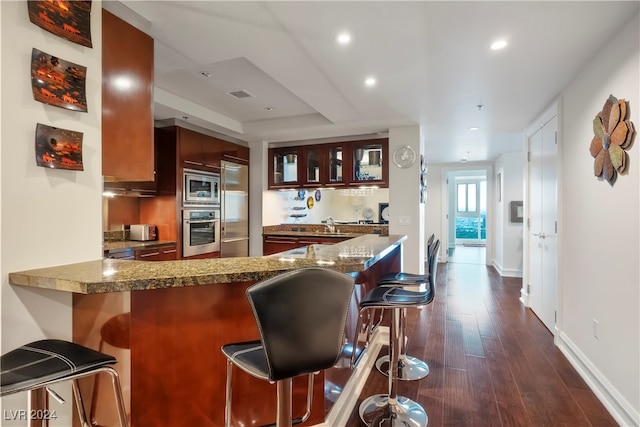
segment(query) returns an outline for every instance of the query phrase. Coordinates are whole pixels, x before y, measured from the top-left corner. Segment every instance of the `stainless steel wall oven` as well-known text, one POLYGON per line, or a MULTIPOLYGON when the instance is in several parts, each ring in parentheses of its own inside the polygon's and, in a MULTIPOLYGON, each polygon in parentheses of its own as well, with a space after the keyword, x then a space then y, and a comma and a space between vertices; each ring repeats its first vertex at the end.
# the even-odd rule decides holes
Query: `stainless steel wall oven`
POLYGON ((220 250, 221 235, 220 230, 220 209, 183 209, 183 220, 182 247, 183 257, 188 257, 221 251, 220 250))

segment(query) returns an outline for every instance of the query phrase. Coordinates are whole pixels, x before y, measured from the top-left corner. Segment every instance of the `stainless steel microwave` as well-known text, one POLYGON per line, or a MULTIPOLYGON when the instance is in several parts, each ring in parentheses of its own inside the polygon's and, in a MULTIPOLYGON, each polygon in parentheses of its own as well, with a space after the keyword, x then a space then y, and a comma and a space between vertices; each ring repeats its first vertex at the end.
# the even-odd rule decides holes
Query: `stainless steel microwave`
POLYGON ((220 207, 220 174, 210 173, 188 169, 184 169, 183 174, 183 206, 199 206, 220 207))

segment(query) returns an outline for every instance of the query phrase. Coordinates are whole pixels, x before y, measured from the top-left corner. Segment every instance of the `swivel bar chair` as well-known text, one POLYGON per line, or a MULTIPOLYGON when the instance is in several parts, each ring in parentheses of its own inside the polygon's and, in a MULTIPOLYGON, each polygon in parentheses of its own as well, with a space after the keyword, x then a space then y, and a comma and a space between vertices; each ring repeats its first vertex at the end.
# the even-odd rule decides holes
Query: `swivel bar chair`
MULTIPOLYGON (((82 377, 93 376, 103 373, 110 375, 112 383, 119 423, 121 427, 128 427, 125 406, 118 374, 112 367, 118 361, 113 357, 71 342, 52 339, 46 339, 24 345, 1 356, 0 361, 1 370, 0 377, 0 397, 26 391, 45 390, 61 403, 65 402, 60 396, 48 387, 52 385, 66 381, 72 381, 72 388, 80 420, 82 427, 91 427, 85 412, 85 407, 77 380, 82 377)), ((43 425, 48 425, 48 421, 44 420, 43 425)))
MULTIPOLYGON (((437 240, 430 245, 428 252, 429 253, 428 270, 427 275, 419 275, 403 273, 391 273, 378 282, 378 286, 399 286, 411 288, 425 286, 429 288, 433 296, 435 296, 436 285, 435 280, 437 272, 437 261, 439 253, 440 240, 437 240)), ((429 372, 429 368, 428 364, 420 359, 406 354, 406 336, 402 343, 399 358, 399 373, 398 375, 400 380, 416 380, 421 379, 427 376, 429 372)), ((378 370, 383 374, 388 375, 389 360, 389 355, 385 355, 377 359, 375 364, 378 370)), ((406 331, 406 309, 402 309, 400 314, 401 330, 406 331)))
POLYGON ((227 344, 221 348, 227 360, 227 371, 225 417, 225 426, 231 426, 232 366, 234 365, 252 376, 276 383, 277 395, 276 427, 287 427, 306 420, 309 414, 312 395, 313 373, 334 366, 342 354, 348 308, 354 288, 354 280, 352 276, 326 269, 313 267, 288 272, 251 286, 246 291, 260 334, 260 340, 227 344), (291 393, 292 377, 309 374, 309 384, 307 398, 307 415, 292 421, 292 400, 291 393))
POLYGON ((400 353, 404 339, 404 333, 401 322, 401 313, 403 309, 418 307, 429 303, 433 298, 430 290, 414 292, 405 290, 400 287, 383 287, 379 286, 368 292, 363 298, 360 304, 360 315, 357 323, 361 322, 363 312, 372 309, 391 309, 390 336, 390 368, 388 376, 388 393, 374 395, 365 399, 359 407, 359 416, 367 426, 387 426, 398 427, 402 426, 423 427, 427 426, 428 418, 426 412, 418 403, 406 397, 398 395, 399 371, 399 365, 400 353))

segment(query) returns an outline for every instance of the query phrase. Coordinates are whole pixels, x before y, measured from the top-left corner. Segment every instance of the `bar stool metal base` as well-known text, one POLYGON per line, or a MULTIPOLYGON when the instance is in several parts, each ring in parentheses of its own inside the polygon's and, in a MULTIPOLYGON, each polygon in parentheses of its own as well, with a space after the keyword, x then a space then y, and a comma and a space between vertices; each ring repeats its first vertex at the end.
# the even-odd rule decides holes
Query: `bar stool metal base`
POLYGON ((389 399, 387 394, 378 394, 369 397, 362 402, 359 408, 359 414, 361 419, 367 426, 374 427, 426 427, 428 423, 428 418, 424 409, 416 402, 408 398, 401 396, 397 396, 395 405, 389 404, 389 399))
MULTIPOLYGON (((411 381, 425 378, 429 373, 429 366, 423 361, 417 358, 406 355, 400 357, 398 371, 398 380, 411 381)), ((385 355, 377 359, 375 364, 377 369, 383 374, 387 376, 389 375, 389 356, 385 355)))

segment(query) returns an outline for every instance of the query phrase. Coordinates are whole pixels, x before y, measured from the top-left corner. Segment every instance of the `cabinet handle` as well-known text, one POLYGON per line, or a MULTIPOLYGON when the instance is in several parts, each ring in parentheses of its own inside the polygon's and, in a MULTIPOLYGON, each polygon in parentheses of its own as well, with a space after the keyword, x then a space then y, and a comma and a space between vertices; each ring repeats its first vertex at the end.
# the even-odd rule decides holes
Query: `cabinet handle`
POLYGON ((183 162, 189 164, 194 165, 203 166, 203 163, 187 160, 183 160, 183 162))
POLYGON ((177 250, 175 249, 171 249, 173 250, 167 250, 163 251, 164 254, 173 253, 177 252, 177 250))
POLYGON ((283 243, 297 243, 297 241, 295 240, 265 240, 265 243, 278 243, 276 244, 283 243))
POLYGON ((154 253, 140 254, 140 258, 150 257, 151 256, 160 255, 160 253, 158 252, 152 252, 154 253))
POLYGON ((242 162, 247 162, 247 159, 242 158, 226 154, 223 154, 223 157, 228 158, 235 160, 244 161, 242 162))

